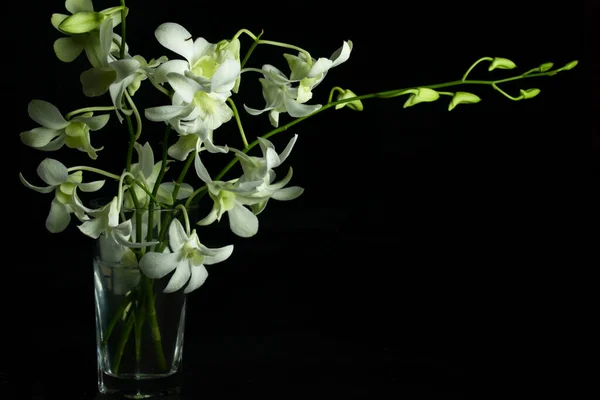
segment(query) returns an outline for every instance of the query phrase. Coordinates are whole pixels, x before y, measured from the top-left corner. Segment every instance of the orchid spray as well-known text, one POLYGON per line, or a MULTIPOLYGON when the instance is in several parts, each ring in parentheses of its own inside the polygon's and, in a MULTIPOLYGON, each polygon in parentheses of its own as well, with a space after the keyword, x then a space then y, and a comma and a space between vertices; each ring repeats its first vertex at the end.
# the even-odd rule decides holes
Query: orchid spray
POLYGON ((105 106, 87 106, 67 112, 44 100, 35 99, 28 104, 28 114, 37 126, 20 134, 24 144, 44 152, 74 149, 86 153, 92 161, 103 155, 102 148, 96 146, 96 132, 106 127, 110 117, 117 118, 129 138, 123 167, 111 172, 92 166, 67 166, 53 158, 43 158, 36 171, 44 185, 35 185, 33 179, 20 174, 21 183, 35 191, 53 195, 45 225, 51 233, 62 232, 75 219, 82 234, 100 241, 107 257, 138 269, 141 273, 121 288, 126 295, 104 338, 105 345, 115 324, 126 323, 120 343, 126 343, 131 327, 149 326, 163 368, 167 369, 161 347, 160 328, 156 320, 152 292, 154 280, 170 276, 163 291, 189 293, 201 287, 208 275, 206 267, 227 260, 234 250, 232 245, 209 249, 202 242, 201 227, 220 221, 226 213, 232 234, 246 238, 255 235, 259 229, 258 217, 270 200, 287 201, 295 199, 303 193, 303 188, 289 185, 294 171, 289 167, 279 180, 274 172, 286 162, 298 138, 297 133, 291 136, 285 148, 277 150, 269 138, 329 109, 339 113, 364 110, 363 102, 369 99, 393 99, 405 96, 404 108, 445 98, 450 112, 458 106, 481 102, 481 97, 463 88, 489 86, 511 101, 527 100, 539 95, 540 89, 527 87, 512 95, 500 88, 506 82, 551 76, 576 67, 576 60, 556 69, 551 61, 511 76, 485 80, 469 78, 475 67, 484 64, 490 77, 499 70, 516 70, 515 62, 503 57, 484 57, 478 60, 457 80, 356 95, 351 89, 333 86, 322 103, 315 102, 313 95, 332 71, 348 61, 353 50, 353 41, 347 40, 329 56, 315 55, 295 45, 266 39, 246 29, 241 29, 228 38, 212 44, 175 22, 166 22, 155 28, 154 37, 170 54, 152 60, 131 52, 126 43, 126 23, 129 10, 124 0, 112 8, 95 11, 91 0, 65 0, 65 7, 69 14, 55 13, 50 20, 59 37, 54 43, 54 52, 61 62, 71 62, 85 54, 90 66, 79 75, 83 93, 89 97, 107 97, 105 106), (256 60, 255 52, 259 46, 273 46, 281 49, 289 70, 285 72, 264 61, 256 60), (240 110, 251 116, 268 117, 272 130, 259 134, 246 132, 240 117, 240 110), (145 108, 134 99, 140 85, 149 85, 161 93, 164 104, 145 108), (107 180, 114 183, 114 195, 98 208, 85 203, 80 194, 100 191, 107 180), (236 99, 247 79, 258 79, 263 90, 251 104, 236 105, 236 99), (229 163, 217 173, 210 173, 202 159, 207 153, 230 158, 229 163), (190 220, 188 210, 202 200, 213 202, 210 211, 197 220, 190 220), (161 125, 165 130, 157 158, 148 138, 161 125), (221 131, 228 129, 239 131, 239 143, 225 143, 221 131), (181 218, 165 217, 155 210, 176 209, 181 218), (166 180, 168 170, 180 171, 174 179, 166 180), (202 186, 192 187, 190 178, 199 179, 202 186), (240 167, 233 176, 225 177, 236 166, 240 167), (241 44, 246 39, 249 45, 245 50, 241 44), (136 296, 143 296, 144 302, 136 301, 136 296))

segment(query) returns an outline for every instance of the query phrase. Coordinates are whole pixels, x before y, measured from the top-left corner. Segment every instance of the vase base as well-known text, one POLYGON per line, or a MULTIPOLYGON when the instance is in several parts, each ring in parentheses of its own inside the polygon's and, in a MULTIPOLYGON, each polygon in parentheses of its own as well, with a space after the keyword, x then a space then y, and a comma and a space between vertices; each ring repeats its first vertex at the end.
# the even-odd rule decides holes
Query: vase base
POLYGON ((140 399, 180 394, 181 386, 180 374, 179 372, 166 376, 158 377, 145 375, 116 377, 107 374, 103 372, 99 372, 98 381, 98 389, 100 393, 118 395, 123 398, 140 399))

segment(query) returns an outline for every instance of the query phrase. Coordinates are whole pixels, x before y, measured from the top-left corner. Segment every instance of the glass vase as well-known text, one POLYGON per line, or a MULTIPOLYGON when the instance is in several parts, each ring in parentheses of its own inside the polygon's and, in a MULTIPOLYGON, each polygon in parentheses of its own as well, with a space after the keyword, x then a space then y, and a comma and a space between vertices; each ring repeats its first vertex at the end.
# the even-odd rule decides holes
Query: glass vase
POLYGON ((104 394, 117 394, 130 398, 143 398, 181 393, 181 369, 186 308, 186 296, 182 290, 171 293, 162 292, 170 279, 171 273, 161 279, 151 279, 145 276, 138 266, 138 260, 145 251, 163 251, 168 241, 168 225, 175 218, 182 219, 182 210, 155 210, 151 218, 146 210, 138 210, 128 215, 132 222, 132 242, 138 234, 147 242, 159 242, 157 244, 139 248, 130 248, 120 244, 108 233, 104 233, 95 241, 93 261, 96 319, 98 390, 104 394), (142 221, 139 228, 136 221, 142 221))

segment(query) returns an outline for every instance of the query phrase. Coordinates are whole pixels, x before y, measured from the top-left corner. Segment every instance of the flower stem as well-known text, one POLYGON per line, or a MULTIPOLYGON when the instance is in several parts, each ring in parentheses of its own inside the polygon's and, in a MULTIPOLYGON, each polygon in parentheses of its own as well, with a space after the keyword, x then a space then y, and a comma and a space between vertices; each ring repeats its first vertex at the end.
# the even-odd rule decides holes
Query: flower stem
POLYGON ((157 319, 155 304, 155 298, 153 294, 153 282, 145 276, 141 276, 144 281, 144 285, 147 308, 147 315, 149 319, 151 334, 155 347, 157 360, 159 365, 159 368, 164 371, 167 370, 166 360, 164 355, 159 325, 157 319))
POLYGON ((241 63, 241 68, 243 68, 246 63, 258 44, 258 42, 264 31, 260 31, 262 32, 257 36, 253 35, 249 30, 243 29, 234 36, 234 38, 237 38, 242 32, 247 34, 251 37, 253 38, 254 42, 253 42, 241 63))
POLYGON ((74 115, 81 114, 88 112, 101 111, 112 111, 116 108, 113 106, 96 106, 94 107, 88 107, 79 109, 72 111, 65 115, 65 118, 67 121, 71 119, 74 115))
POLYGON ((116 180, 120 180, 121 177, 119 175, 113 174, 97 168, 85 166, 74 166, 76 167, 71 167, 67 169, 68 173, 80 170, 83 171, 87 171, 96 173, 116 180))
POLYGON ((117 350, 115 356, 113 363, 113 371, 116 375, 119 369, 125 347, 129 338, 134 322, 135 318, 134 313, 130 313, 127 321, 118 344, 117 350))
MULTIPOLYGON (((421 85, 405 88, 367 94, 344 99, 328 103, 323 106, 312 113, 303 117, 296 118, 288 123, 269 132, 261 137, 266 139, 278 133, 282 132, 299 123, 319 113, 343 103, 374 98, 379 98, 394 97, 401 94, 408 94, 408 90, 423 88, 437 89, 462 85, 483 85, 494 86, 500 83, 544 76, 552 76, 556 71, 549 71, 526 75, 520 75, 499 80, 458 80, 436 84, 426 85, 421 85)), ((234 157, 214 178, 215 181, 219 180, 238 162, 238 158, 234 157)), ((242 150, 245 154, 259 143, 257 138, 242 150)), ((193 196, 200 192, 198 189, 188 200, 190 204, 193 196)))
POLYGON ((121 38, 120 55, 120 59, 124 59, 125 58, 126 36, 126 21, 127 9, 125 4, 125 0, 121 0, 120 3, 122 7, 121 12, 121 38))
POLYGON ((244 131, 240 118, 239 114, 235 105, 235 104, 231 98, 227 98, 227 100, 230 104, 238 126, 242 140, 244 147, 248 147, 248 144, 244 131))
POLYGON ((141 347, 142 339, 141 337, 142 333, 142 329, 145 321, 146 315, 146 305, 143 296, 141 297, 140 304, 136 308, 136 317, 134 326, 135 334, 135 356, 136 362, 140 363, 141 357, 141 347))
POLYGON ((109 339, 117 323, 123 314, 128 305, 133 301, 133 292, 129 292, 125 297, 119 306, 108 325, 105 335, 102 341, 102 347, 106 347, 109 339))

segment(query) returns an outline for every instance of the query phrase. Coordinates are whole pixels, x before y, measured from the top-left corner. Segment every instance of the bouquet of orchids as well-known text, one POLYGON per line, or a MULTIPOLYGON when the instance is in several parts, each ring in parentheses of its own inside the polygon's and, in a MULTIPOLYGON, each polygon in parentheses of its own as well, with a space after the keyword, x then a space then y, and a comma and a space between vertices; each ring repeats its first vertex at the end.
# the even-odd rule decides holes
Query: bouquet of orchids
POLYGON ((310 117, 329 109, 363 111, 363 100, 407 96, 404 108, 446 97, 449 111, 462 104, 477 103, 482 99, 472 92, 439 90, 452 87, 488 85, 512 101, 531 99, 541 92, 536 88, 527 88, 512 96, 499 87, 504 82, 552 75, 575 67, 577 60, 555 69, 552 63, 546 62, 521 74, 494 80, 471 80, 467 78, 477 64, 486 63, 488 71, 513 69, 517 67, 509 58, 485 57, 476 61, 460 79, 445 83, 382 91, 358 96, 348 89, 333 87, 323 105, 313 101, 313 94, 333 69, 348 61, 353 49, 352 41, 346 40, 330 56, 314 55, 295 45, 265 39, 244 28, 230 37, 213 44, 176 23, 165 22, 154 33, 156 39, 174 58, 163 56, 150 60, 131 52, 126 43, 126 18, 129 11, 123 0, 120 5, 96 12, 90 0, 66 0, 65 5, 70 14, 53 14, 51 21, 61 36, 54 43, 55 54, 62 62, 72 62, 85 52, 91 66, 79 75, 83 93, 89 97, 106 96, 108 105, 83 107, 64 114, 54 105, 42 100, 31 100, 27 114, 39 125, 20 134, 24 144, 45 152, 53 152, 65 147, 86 153, 92 161, 102 155, 102 147, 95 147, 95 132, 105 127, 111 116, 119 121, 129 138, 124 165, 117 171, 110 172, 91 166, 67 166, 53 158, 44 158, 36 171, 46 186, 35 185, 20 173, 20 179, 25 186, 38 192, 55 194, 45 224, 50 233, 62 232, 74 218, 81 233, 100 241, 107 257, 140 269, 146 280, 162 278, 173 272, 163 292, 192 292, 204 283, 208 274, 205 266, 225 261, 232 254, 233 245, 210 249, 204 245, 194 227, 208 225, 221 220, 226 213, 232 234, 246 238, 257 234, 258 216, 271 200, 285 201, 295 199, 303 193, 302 187, 290 186, 292 167, 279 180, 275 172, 288 158, 299 136, 293 134, 285 148, 277 150, 269 138, 310 117), (262 87, 262 99, 242 109, 251 116, 268 116, 272 129, 248 140, 235 99, 243 89, 245 79, 258 79, 262 87), (268 63, 249 65, 258 46, 281 47, 288 69, 287 73, 268 63), (107 179, 115 183, 114 195, 104 204, 95 208, 81 200, 81 192, 99 192, 107 179), (152 86, 165 97, 163 104, 143 108, 133 99, 142 84, 152 86), (148 127, 165 127, 158 161, 146 133, 144 119, 150 122, 148 127), (202 160, 207 153, 229 158, 229 163, 217 174, 210 173, 202 160), (201 200, 212 201, 212 209, 198 220, 189 220, 188 211, 201 200), (224 142, 220 131, 227 128, 239 131, 241 146, 224 142), (177 210, 182 218, 163 218, 160 209, 177 210), (224 180, 225 175, 237 164, 241 167, 236 176, 224 180), (167 182, 166 175, 171 168, 179 172, 167 182), (194 188, 189 182, 197 177, 203 183, 194 188), (243 51, 242 41, 248 39, 249 47, 243 51), (83 173, 102 178, 88 180, 83 173), (158 235, 152 232, 160 225, 158 235))

